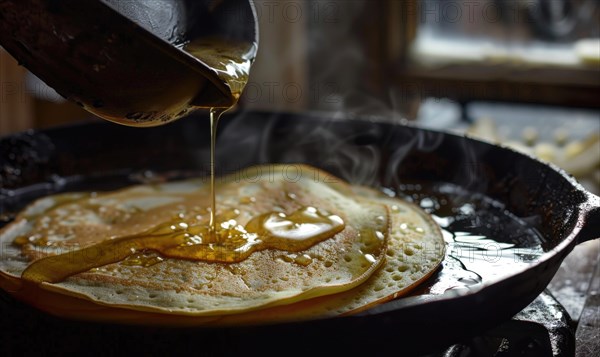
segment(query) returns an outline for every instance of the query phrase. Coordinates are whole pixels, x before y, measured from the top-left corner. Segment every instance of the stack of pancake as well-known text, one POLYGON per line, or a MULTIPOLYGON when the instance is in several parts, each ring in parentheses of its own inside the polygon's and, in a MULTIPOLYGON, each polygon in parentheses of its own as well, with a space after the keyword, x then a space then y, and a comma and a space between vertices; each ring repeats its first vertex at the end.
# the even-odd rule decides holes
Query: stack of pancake
POLYGON ((52 314, 70 318, 128 323, 178 325, 267 323, 328 317, 355 313, 406 294, 434 272, 444 257, 445 247, 439 228, 426 213, 408 202, 386 196, 373 189, 351 185, 315 168, 302 165, 266 165, 249 168, 219 179, 217 185, 217 220, 222 230, 213 240, 200 236, 198 227, 206 227, 210 197, 207 182, 200 179, 129 187, 115 192, 95 193, 68 193, 42 198, 32 203, 9 225, 0 231, 0 286, 18 298, 52 314), (251 228, 256 217, 269 213, 270 222, 281 234, 251 228), (299 245, 301 231, 314 232, 313 239, 299 245), (303 212, 306 221, 292 222, 297 212, 303 212), (243 236, 246 240, 235 246, 236 239, 243 236))

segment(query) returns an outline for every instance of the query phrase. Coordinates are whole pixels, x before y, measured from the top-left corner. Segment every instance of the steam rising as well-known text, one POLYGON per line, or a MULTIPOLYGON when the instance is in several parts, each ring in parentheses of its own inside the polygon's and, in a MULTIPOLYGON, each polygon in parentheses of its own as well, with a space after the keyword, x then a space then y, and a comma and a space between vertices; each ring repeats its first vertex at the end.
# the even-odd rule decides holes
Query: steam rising
MULTIPOLYGON (((372 125, 367 121, 341 118, 337 115, 307 115, 304 121, 302 115, 274 114, 267 117, 250 113, 242 113, 232 119, 221 132, 217 152, 218 172, 232 172, 248 165, 267 163, 305 163, 321 168, 350 183, 378 187, 384 186, 396 189, 401 185, 399 177, 403 163, 408 155, 415 152, 434 152, 444 140, 444 134, 426 131, 416 131, 400 126, 372 125)), ((430 170, 426 162, 423 169, 430 170)), ((477 181, 474 176, 473 182, 477 181)))

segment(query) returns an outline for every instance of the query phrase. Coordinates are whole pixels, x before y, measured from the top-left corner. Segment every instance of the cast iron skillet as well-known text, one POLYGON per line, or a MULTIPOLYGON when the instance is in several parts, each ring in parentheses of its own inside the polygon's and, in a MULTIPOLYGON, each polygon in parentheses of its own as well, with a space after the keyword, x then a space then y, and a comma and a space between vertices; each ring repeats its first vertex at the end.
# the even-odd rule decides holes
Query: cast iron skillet
MULTIPOLYGON (((473 192, 482 193, 504 204, 506 208, 519 217, 538 217, 532 223, 543 236, 546 252, 535 264, 504 279, 471 291, 435 297, 401 299, 378 306, 361 315, 287 324, 222 328, 170 328, 126 326, 71 321, 49 316, 14 300, 5 293, 0 301, 3 349, 15 352, 32 352, 42 348, 62 352, 80 350, 119 353, 205 352, 212 354, 271 353, 281 355, 323 352, 380 355, 384 352, 398 354, 427 352, 479 333, 511 317, 526 306, 545 289, 563 259, 577 243, 600 237, 600 199, 586 192, 569 176, 532 158, 507 149, 463 137, 396 124, 363 120, 340 120, 316 115, 254 112, 227 117, 222 121, 217 154, 218 171, 224 173, 257 163, 302 162, 322 168, 356 183, 392 187, 411 180, 452 182, 473 192)), ((62 191, 110 189, 130 184, 147 170, 158 172, 178 172, 178 176, 206 174, 208 167, 208 119, 201 114, 159 128, 143 129, 123 127, 108 123, 91 123, 37 132, 32 131, 0 139, 0 211, 7 215, 39 196, 62 191)))

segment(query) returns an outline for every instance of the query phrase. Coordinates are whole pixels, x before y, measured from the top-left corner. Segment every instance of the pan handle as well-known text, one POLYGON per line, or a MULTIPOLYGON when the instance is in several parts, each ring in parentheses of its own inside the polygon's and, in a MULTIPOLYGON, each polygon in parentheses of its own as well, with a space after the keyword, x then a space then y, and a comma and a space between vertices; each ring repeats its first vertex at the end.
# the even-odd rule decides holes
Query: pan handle
POLYGON ((584 216, 583 221, 579 223, 583 226, 577 237, 577 244, 579 244, 591 240, 600 238, 600 197, 590 193, 588 193, 588 200, 583 204, 584 216))

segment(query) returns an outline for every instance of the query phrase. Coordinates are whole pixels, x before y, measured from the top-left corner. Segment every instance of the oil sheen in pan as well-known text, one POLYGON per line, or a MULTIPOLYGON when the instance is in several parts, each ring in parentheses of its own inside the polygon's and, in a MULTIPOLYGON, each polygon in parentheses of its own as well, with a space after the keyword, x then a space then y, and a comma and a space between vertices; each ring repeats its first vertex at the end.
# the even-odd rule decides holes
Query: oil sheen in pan
MULTIPOLYGON (((438 295, 450 290, 472 289, 481 284, 506 277, 535 263, 544 252, 542 235, 533 227, 504 208, 502 204, 484 195, 472 193, 458 186, 447 183, 412 183, 400 185, 397 196, 413 202, 428 212, 441 228, 447 247, 447 252, 441 269, 426 282, 411 293, 412 296, 427 294, 438 295)), ((387 194, 396 195, 395 191, 384 189, 387 194)))

